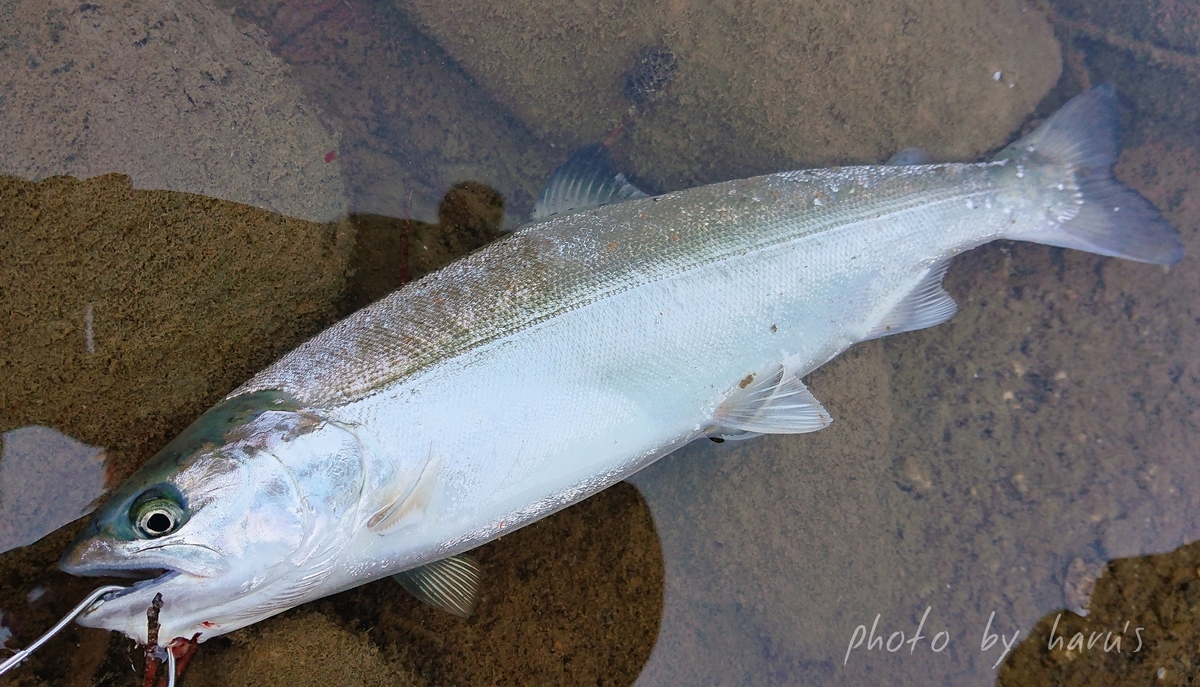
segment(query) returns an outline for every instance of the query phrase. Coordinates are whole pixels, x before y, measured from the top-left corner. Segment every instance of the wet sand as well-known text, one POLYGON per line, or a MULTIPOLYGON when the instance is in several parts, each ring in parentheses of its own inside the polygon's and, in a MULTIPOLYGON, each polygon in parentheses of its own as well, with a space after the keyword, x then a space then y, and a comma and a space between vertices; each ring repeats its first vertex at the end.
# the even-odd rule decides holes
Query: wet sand
POLYGON ((485 89, 538 136, 569 150, 604 138, 632 104, 624 92, 628 73, 643 50, 670 49, 677 61, 673 83, 638 119, 630 137, 617 145, 633 173, 659 192, 792 168, 879 163, 906 146, 925 146, 939 159, 973 159, 995 145, 1017 127, 1055 81, 1060 69, 1059 47, 1042 15, 1020 2, 965 3, 937 0, 914 3, 839 2, 778 3, 773 0, 716 3, 679 0, 633 3, 613 0, 579 3, 533 1, 485 5, 457 0, 406 0, 398 3, 485 89))

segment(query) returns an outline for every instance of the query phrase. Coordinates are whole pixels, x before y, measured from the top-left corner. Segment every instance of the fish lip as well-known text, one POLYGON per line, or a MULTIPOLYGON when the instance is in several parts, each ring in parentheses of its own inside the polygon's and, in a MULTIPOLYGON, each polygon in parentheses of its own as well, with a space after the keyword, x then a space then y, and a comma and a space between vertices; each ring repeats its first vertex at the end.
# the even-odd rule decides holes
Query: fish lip
POLYGON ((183 542, 143 543, 131 549, 119 542, 106 538, 96 538, 73 545, 65 552, 59 562, 59 568, 69 574, 88 577, 105 576, 118 576, 141 572, 147 573, 159 570, 175 571, 199 578, 214 577, 226 572, 228 565, 221 553, 210 547, 202 544, 183 542))

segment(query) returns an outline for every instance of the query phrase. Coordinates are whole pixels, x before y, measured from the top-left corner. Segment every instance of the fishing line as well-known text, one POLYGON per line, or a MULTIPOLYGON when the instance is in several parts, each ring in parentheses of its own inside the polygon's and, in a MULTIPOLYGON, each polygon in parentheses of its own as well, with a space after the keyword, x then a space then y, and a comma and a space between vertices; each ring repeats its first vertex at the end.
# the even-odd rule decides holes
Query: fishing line
POLYGON ((127 587, 116 585, 107 585, 97 589, 86 597, 68 614, 57 623, 48 631, 37 639, 25 649, 19 651, 0 665, 0 676, 23 662, 26 658, 78 616, 87 611, 98 602, 102 603, 107 595, 127 589, 127 587))

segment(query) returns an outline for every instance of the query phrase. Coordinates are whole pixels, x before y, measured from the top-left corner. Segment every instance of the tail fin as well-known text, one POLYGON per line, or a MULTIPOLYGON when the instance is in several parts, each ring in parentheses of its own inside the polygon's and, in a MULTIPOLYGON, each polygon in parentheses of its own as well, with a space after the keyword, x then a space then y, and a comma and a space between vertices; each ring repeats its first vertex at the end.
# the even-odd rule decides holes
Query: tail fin
POLYGON ((1036 157, 1071 171, 1081 199, 1076 214, 1053 227, 1031 235, 1011 237, 1056 246, 1077 249, 1104 255, 1157 264, 1173 264, 1182 259, 1184 250, 1177 231, 1162 217, 1158 210, 1136 192, 1113 179, 1110 171, 1119 151, 1119 125, 1116 112, 1116 98, 1111 85, 1100 85, 1072 99, 1036 130, 1001 151, 996 159, 1036 157))

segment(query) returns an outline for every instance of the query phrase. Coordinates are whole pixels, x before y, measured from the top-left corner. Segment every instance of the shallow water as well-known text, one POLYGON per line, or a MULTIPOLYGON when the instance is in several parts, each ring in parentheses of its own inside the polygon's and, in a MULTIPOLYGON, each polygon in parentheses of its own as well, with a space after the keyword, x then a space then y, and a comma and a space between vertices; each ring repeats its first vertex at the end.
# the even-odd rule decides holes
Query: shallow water
MULTIPOLYGON (((1125 635, 1123 654, 1051 649, 1042 617, 1087 606, 1089 584, 1112 559, 1167 552, 1200 538, 1194 449, 1200 400, 1200 320, 1196 319, 1200 152, 1196 131, 1200 15, 1187 3, 1153 0, 1108 11, 1093 3, 791 3, 670 0, 643 6, 527 0, 488 7, 448 1, 228 2, 138 0, 118 6, 21 0, 0 10, 0 63, 11 76, 0 96, 3 242, 0 431, 41 424, 105 450, 114 484, 242 380, 332 321, 522 223, 548 173, 577 146, 611 137, 618 161, 653 192, 788 168, 881 162, 906 146, 923 146, 938 160, 980 160, 1092 83, 1116 84, 1127 143, 1116 174, 1162 209, 1187 244, 1188 257, 1171 271, 1045 247, 1001 242, 959 257, 945 282, 960 311, 947 325, 857 346, 806 380, 837 421, 821 433, 683 448, 624 485, 481 550, 486 589, 479 613, 466 623, 416 604, 386 580, 321 601, 204 645, 182 684, 448 684, 505 683, 907 685, 1046 684, 1090 661, 1096 682, 1151 676, 1178 685, 1194 659, 1164 654, 1169 639, 1200 636, 1193 620, 1160 609, 1191 603, 1198 590, 1173 582, 1148 621, 1144 602, 1110 596, 1075 626, 1125 635), (633 74, 640 62, 669 49, 675 66, 633 74)), ((56 572, 53 564, 78 524, 0 557, 0 601, 11 646, 28 642, 94 585, 56 572)), ((136 651, 101 632, 72 629, 2 684, 135 684, 136 651)), ((1157 562, 1118 578, 1121 589, 1150 589, 1180 563, 1157 562)), ((81 471, 56 467, 72 488, 84 489, 81 471)))
POLYGON ((0 552, 31 544, 57 529, 91 512, 96 502, 104 493, 105 463, 103 450, 83 444, 47 427, 30 426, 11 430, 0 436, 0 552))

